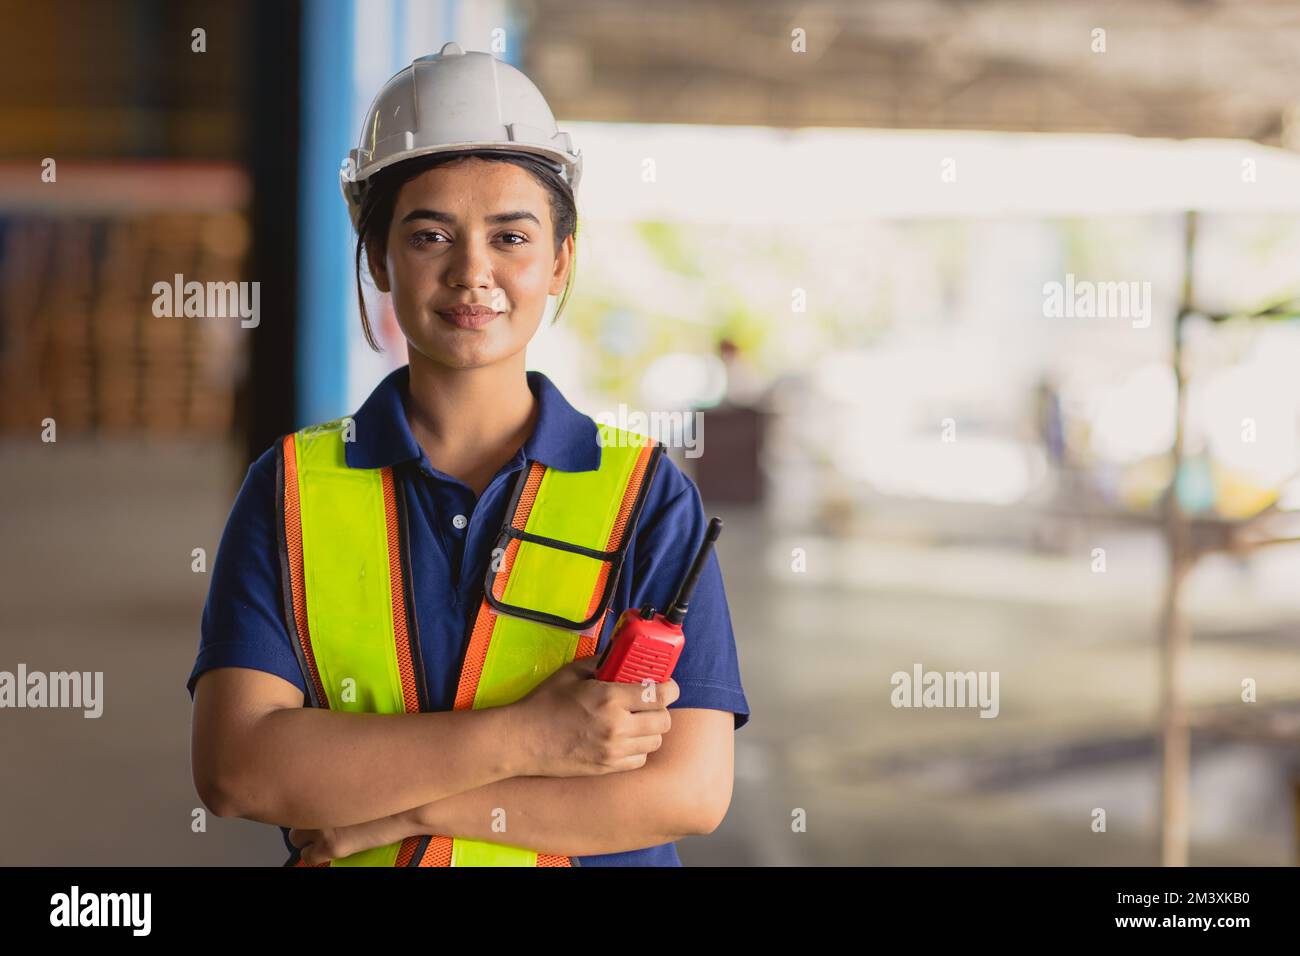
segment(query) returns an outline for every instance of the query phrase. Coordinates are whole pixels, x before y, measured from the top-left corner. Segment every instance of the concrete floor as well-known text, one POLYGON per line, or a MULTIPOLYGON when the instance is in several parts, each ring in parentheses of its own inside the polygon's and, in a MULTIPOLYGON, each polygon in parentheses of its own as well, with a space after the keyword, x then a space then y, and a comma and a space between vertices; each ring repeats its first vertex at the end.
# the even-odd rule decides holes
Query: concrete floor
MULTIPOLYGON (((1000 864, 1151 864, 1157 862, 1155 819, 1158 771, 1152 735, 1156 701, 1155 604, 1149 542, 1133 548, 1135 571, 1106 580, 1084 580, 1055 556, 893 545, 861 536, 847 541, 780 526, 755 511, 719 508, 728 528, 719 545, 753 720, 737 734, 736 786, 729 817, 716 833, 680 843, 687 865, 1000 864), (997 670, 1001 676, 1001 714, 990 721, 969 710, 896 709, 890 705, 890 675, 915 663, 939 670, 997 670), (808 572, 790 569, 793 547, 806 549, 808 572), (1107 810, 1107 833, 1089 830, 1096 807, 1107 810), (800 810, 807 830, 791 830, 800 810)), ((0 669, 104 671, 105 715, 92 721, 71 710, 0 711, 0 765, 6 769, 0 817, 0 865, 280 864, 284 858, 278 831, 270 826, 209 816, 203 834, 190 829, 197 801, 189 768, 190 701, 184 686, 196 649, 207 576, 191 572, 191 549, 203 546, 211 560, 244 467, 225 446, 63 441, 1 447, 0 669)), ((1198 733, 1193 759, 1193 864, 1279 865, 1294 862, 1296 851, 1290 786, 1300 766, 1294 737, 1266 745, 1198 733)), ((1186 672, 1191 695, 1199 703, 1232 706, 1243 675, 1258 678, 1263 709, 1300 697, 1295 619, 1253 608, 1245 637, 1223 627, 1198 630, 1186 672)), ((1229 597, 1204 612, 1220 622, 1247 608, 1229 597)))

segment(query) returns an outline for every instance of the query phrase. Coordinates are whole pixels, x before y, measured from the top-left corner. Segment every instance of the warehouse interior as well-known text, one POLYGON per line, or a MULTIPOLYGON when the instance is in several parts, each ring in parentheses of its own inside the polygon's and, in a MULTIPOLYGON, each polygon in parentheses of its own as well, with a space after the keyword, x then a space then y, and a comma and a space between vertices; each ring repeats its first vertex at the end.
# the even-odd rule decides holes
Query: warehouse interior
POLYGON ((399 330, 379 301, 386 353, 369 352, 358 327, 337 161, 377 80, 447 41, 501 52, 545 90, 561 124, 590 147, 579 270, 570 311, 529 356, 592 413, 617 405, 703 413, 705 454, 673 453, 728 529, 718 544, 753 721, 736 735, 736 783, 729 817, 715 833, 680 843, 686 865, 1292 865, 1300 851, 1300 395, 1289 371, 1300 354, 1300 3, 1049 3, 1044 0, 825 2, 487 0, 323 0, 319 3, 1 1, 5 82, 0 85, 0 561, 1 665, 105 672, 105 716, 33 711, 0 740, 0 761, 12 770, 0 830, 0 864, 279 865, 284 848, 274 827, 211 816, 195 831, 187 679, 220 532, 249 463, 286 431, 348 412, 405 353, 399 330), (890 704, 890 674, 924 667, 998 670, 1005 693, 997 721, 961 711, 904 711, 890 704), (1043 317, 1043 282, 1067 276, 1150 282, 1149 324, 1043 317), (259 282, 261 322, 156 315, 154 284, 180 274, 259 282), (952 458, 932 438, 950 417, 962 437, 952 458), (648 156, 659 171, 655 189, 639 175, 648 156), (1264 437, 1236 442, 1245 418, 1264 437))

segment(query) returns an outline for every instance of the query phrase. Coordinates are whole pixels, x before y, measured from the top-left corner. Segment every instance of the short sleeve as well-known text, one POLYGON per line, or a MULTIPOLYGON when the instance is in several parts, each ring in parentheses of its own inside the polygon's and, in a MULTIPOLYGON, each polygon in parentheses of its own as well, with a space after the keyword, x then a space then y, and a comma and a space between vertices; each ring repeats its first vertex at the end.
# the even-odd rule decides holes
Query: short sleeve
MULTIPOLYGON (((718 553, 715 546, 704 567, 683 622, 684 646, 673 675, 681 694, 671 707, 720 709, 734 713, 736 730, 749 721, 750 712, 741 681, 736 643, 718 553)), ((662 612, 672 600, 704 537, 708 522, 698 488, 667 455, 662 460, 654 482, 664 481, 659 504, 652 513, 647 500, 647 511, 637 526, 633 563, 632 608, 649 603, 662 612)))
POLYGON ((201 619, 199 651, 187 684, 192 699, 197 679, 208 669, 232 666, 262 670, 287 680, 306 694, 306 687, 284 617, 277 536, 276 532, 275 450, 273 446, 250 467, 226 523, 213 567, 208 595, 201 619))

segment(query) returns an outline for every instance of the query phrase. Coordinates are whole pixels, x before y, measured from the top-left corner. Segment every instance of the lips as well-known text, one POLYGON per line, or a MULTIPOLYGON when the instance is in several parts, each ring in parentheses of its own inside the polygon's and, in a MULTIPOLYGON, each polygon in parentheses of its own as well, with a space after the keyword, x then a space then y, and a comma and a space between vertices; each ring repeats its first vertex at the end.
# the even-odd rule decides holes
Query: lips
POLYGON ((462 329, 475 329, 483 327, 495 319, 500 313, 488 306, 478 305, 459 305, 443 310, 438 310, 438 314, 448 323, 462 329))

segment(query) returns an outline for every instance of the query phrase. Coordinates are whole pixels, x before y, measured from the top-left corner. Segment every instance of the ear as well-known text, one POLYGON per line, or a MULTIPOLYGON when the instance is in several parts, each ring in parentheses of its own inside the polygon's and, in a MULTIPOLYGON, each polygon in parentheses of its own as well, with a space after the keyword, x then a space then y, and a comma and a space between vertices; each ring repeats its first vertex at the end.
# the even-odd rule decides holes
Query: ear
POLYGON ((572 261, 574 250, 574 237, 571 233, 563 242, 556 258, 548 294, 556 296, 562 294, 567 280, 572 261))
POLYGON ((376 255, 370 244, 365 243, 365 253, 368 266, 373 280, 379 291, 386 293, 391 291, 384 260, 376 255))

